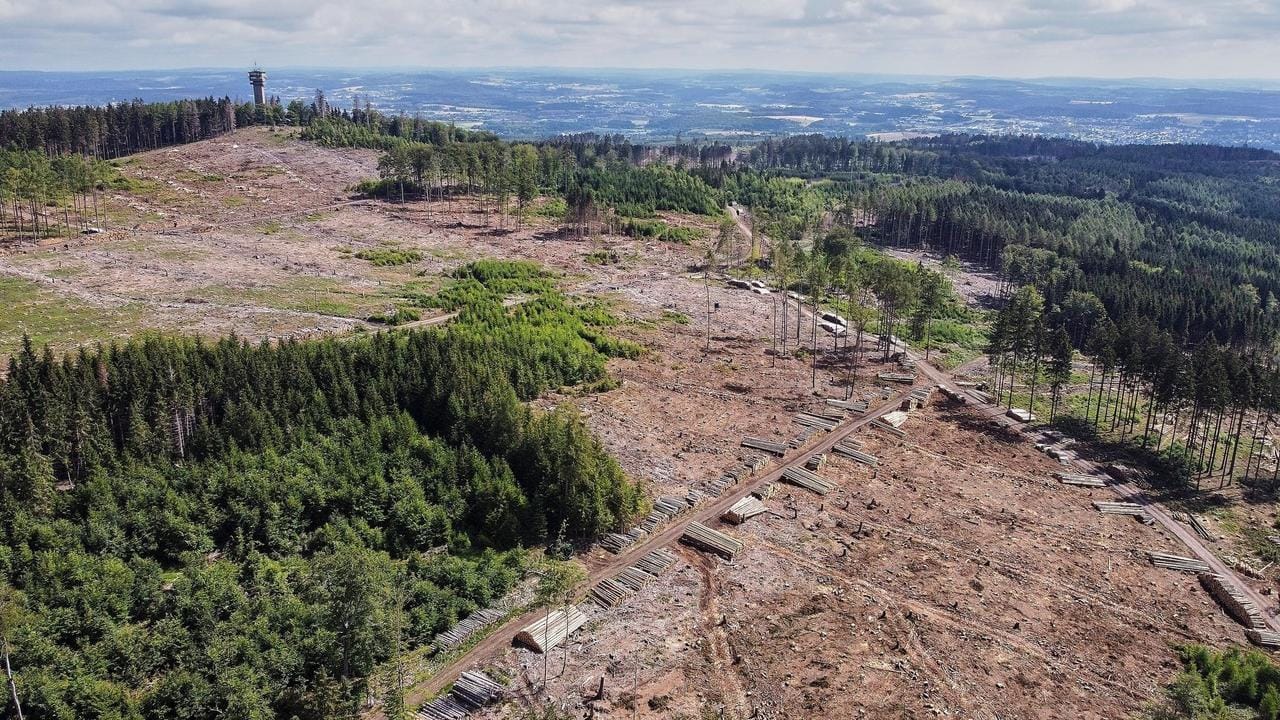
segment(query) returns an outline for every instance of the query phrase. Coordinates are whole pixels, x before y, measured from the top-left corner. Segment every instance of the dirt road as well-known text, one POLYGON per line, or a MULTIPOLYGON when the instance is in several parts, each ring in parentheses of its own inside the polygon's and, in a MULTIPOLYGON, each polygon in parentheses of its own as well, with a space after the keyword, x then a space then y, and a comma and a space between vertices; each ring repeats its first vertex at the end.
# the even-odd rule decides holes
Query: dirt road
MULTIPOLYGON (((734 490, 699 508, 632 546, 620 555, 589 564, 587 587, 617 574, 651 551, 677 541, 691 521, 708 522, 714 521, 735 503, 763 485, 781 480, 784 471, 790 467, 801 467, 813 454, 829 452, 835 445, 876 418, 899 407, 910 391, 910 387, 885 402, 801 448, 790 452, 775 469, 737 486, 734 490)), ((538 609, 509 620, 470 650, 442 669, 426 682, 409 690, 406 701, 410 707, 415 707, 444 689, 466 668, 485 658, 495 656, 511 644, 514 632, 543 616, 546 609, 538 609)))
MULTIPOLYGON (((1150 498, 1138 487, 1130 483, 1109 485, 1121 500, 1141 505, 1147 514, 1181 542, 1198 558, 1207 563, 1213 572, 1227 578, 1257 606, 1271 629, 1280 631, 1280 621, 1276 616, 1276 611, 1259 592, 1241 580, 1235 572, 1218 558, 1195 534, 1173 518, 1165 508, 1150 498)), ((1000 421, 1003 425, 1024 435, 1029 435, 1031 431, 1026 425, 1007 417, 1000 406, 987 405, 974 394, 955 385, 949 376, 922 361, 918 367, 931 380, 955 392, 962 393, 970 399, 969 406, 978 413, 1000 421)), ((1078 471, 1087 474, 1107 475, 1105 469, 1096 463, 1076 458, 1068 464, 1078 471)))

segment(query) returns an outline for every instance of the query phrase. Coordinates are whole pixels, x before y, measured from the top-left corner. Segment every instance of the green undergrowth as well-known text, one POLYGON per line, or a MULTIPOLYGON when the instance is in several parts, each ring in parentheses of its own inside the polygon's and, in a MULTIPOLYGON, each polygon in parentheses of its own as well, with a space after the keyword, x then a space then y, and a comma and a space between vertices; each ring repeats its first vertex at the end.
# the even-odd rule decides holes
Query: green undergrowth
POLYGON ((374 266, 383 267, 391 267, 409 264, 420 261, 423 257, 421 252, 415 250, 395 248, 374 248, 359 251, 355 253, 354 257, 369 262, 374 266))

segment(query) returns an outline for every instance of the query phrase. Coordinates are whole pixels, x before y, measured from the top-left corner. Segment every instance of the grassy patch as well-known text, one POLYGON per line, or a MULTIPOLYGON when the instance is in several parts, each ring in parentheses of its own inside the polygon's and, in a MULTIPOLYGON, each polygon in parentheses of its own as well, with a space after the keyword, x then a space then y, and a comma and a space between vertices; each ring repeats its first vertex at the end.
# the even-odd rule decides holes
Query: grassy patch
POLYGON ((23 279, 0 277, 0 307, 5 308, 0 314, 0 354, 8 356, 20 348, 24 334, 30 336, 34 345, 40 347, 47 344, 62 350, 85 344, 121 338, 137 332, 144 317, 141 306, 131 304, 118 308, 96 308, 23 279))
POLYGON ((681 312, 669 310, 662 310, 662 320, 676 324, 683 325, 688 325, 691 321, 689 316, 681 312))
POLYGON ((230 305, 250 305, 288 311, 309 312, 332 316, 352 318, 367 318, 387 308, 388 298, 383 295, 368 295, 343 288, 335 279, 319 277, 300 276, 291 278, 281 285, 258 287, 207 286, 194 292, 191 296, 216 303, 230 305))
POLYGON ((597 265, 602 265, 617 264, 620 260, 618 253, 613 250, 598 249, 591 252, 585 256, 585 260, 590 264, 597 265))
POLYGON ((236 195, 229 195, 223 198, 223 204, 229 208, 238 208, 244 206, 249 201, 244 196, 236 195))
POLYGON ((632 218, 624 218, 619 229, 622 234, 632 237, 653 239, 681 244, 691 244, 706 237, 707 231, 697 228, 680 227, 670 225, 660 220, 648 220, 632 218))
POLYGON ((373 266, 384 267, 398 266, 417 262, 423 259, 422 253, 416 250, 393 248, 376 248, 358 251, 353 257, 370 262, 373 266))

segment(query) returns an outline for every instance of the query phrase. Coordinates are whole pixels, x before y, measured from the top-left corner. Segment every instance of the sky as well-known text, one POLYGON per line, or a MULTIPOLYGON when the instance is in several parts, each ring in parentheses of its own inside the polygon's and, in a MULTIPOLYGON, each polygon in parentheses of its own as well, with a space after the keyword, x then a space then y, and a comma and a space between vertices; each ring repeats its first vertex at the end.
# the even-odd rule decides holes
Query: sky
POLYGON ((1215 78, 1280 78, 1280 0, 599 0, 65 0, 0 0, 0 68, 35 70, 99 70, 261 66, 268 67, 531 67, 737 69, 936 75, 1215 78))

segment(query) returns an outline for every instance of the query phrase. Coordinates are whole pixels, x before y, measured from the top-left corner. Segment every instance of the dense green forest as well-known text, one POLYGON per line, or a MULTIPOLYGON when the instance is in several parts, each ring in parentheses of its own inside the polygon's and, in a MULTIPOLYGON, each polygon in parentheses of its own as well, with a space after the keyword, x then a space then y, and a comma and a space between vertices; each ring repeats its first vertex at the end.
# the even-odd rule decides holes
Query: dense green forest
POLYGON ((460 268, 450 301, 463 311, 448 329, 339 340, 250 345, 237 340, 148 339, 59 357, 27 347, 11 361, 0 391, 0 567, 4 631, 27 718, 322 718, 348 716, 375 667, 400 647, 411 649, 507 591, 522 575, 525 547, 616 530, 640 510, 641 496, 568 406, 549 413, 532 412, 522 403, 549 388, 602 380, 606 354, 633 354, 637 349, 606 337, 607 312, 560 295, 546 274, 526 263, 482 262, 460 268), (514 291, 529 297, 521 306, 506 309, 501 300, 514 291))
POLYGON ((1243 651, 1234 648, 1223 651, 1193 645, 1179 648, 1185 668, 1167 688, 1165 700, 1146 715, 1151 720, 1275 720, 1280 717, 1280 670, 1267 654, 1254 650, 1243 651))
POLYGON ((253 123, 258 116, 252 105, 239 107, 228 98, 207 98, 168 102, 145 103, 140 100, 103 106, 45 107, 22 110, 0 110, 0 149, 39 150, 51 155, 72 153, 107 159, 171 145, 207 139, 253 123))

